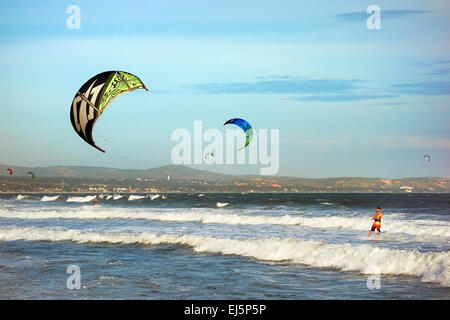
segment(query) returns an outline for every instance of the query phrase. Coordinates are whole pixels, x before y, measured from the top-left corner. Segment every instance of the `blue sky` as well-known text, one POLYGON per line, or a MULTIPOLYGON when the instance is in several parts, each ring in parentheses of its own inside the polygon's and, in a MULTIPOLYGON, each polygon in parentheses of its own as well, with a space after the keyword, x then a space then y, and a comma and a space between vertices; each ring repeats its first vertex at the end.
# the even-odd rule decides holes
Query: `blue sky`
MULTIPOLYGON (((281 1, 136 1, 132 3, 116 1, 1 1, 0 9, 0 64, 2 69, 0 115, 0 163, 28 166, 85 165, 125 168, 145 168, 170 164, 170 152, 175 143, 170 140, 171 133, 179 127, 193 131, 193 120, 203 120, 203 128, 220 128, 227 119, 238 117, 248 120, 255 129, 280 129, 280 175, 307 177, 326 177, 349 176, 384 177, 450 176, 450 98, 450 42, 450 4, 446 1, 281 1), (122 96, 113 101, 95 126, 94 139, 107 153, 102 153, 82 141, 72 128, 69 117, 70 104, 75 92, 90 77, 105 70, 124 70, 139 75, 151 92, 138 91, 122 96), (381 8, 381 30, 368 30, 366 8, 374 3, 381 8), (78 5, 81 11, 81 30, 70 30, 66 28, 67 6, 78 5), (429 164, 422 158, 431 153, 432 160, 429 164)), ((254 174, 259 172, 258 165, 199 165, 195 168, 235 174, 254 174)))

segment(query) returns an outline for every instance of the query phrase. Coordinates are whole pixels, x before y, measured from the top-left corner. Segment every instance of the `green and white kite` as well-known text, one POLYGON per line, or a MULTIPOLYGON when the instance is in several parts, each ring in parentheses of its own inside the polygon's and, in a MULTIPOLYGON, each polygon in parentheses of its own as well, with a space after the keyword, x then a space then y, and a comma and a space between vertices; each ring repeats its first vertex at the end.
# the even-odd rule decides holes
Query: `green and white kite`
POLYGON ((94 124, 111 101, 120 95, 138 89, 143 89, 148 90, 142 81, 136 76, 130 73, 122 71, 108 71, 99 74, 88 80, 77 92, 72 102, 70 114, 70 118, 74 129, 82 139, 102 152, 106 152, 96 145, 93 140, 92 133, 94 124))

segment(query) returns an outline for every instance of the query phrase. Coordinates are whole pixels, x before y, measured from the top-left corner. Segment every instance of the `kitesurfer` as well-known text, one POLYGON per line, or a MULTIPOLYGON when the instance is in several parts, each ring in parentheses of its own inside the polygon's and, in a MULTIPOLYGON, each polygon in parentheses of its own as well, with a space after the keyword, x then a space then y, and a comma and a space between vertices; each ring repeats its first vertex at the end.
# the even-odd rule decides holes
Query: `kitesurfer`
POLYGON ((368 236, 370 237, 371 233, 376 230, 377 230, 377 234, 379 237, 381 230, 380 231, 381 226, 381 219, 383 215, 381 212, 381 208, 379 207, 377 207, 376 212, 372 219, 374 222, 368 236))

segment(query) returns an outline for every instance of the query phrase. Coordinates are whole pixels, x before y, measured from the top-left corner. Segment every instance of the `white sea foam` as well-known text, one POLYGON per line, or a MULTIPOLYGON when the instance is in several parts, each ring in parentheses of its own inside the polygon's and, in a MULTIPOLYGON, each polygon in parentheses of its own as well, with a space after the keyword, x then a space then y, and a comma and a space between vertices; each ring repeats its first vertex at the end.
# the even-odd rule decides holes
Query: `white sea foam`
POLYGON ((228 205, 229 203, 224 202, 226 203, 218 202, 217 201, 216 206, 219 208, 224 207, 228 205))
POLYGON ((96 195, 93 195, 89 196, 83 196, 85 197, 79 196, 71 196, 65 201, 68 202, 76 202, 81 203, 93 201, 97 196, 96 195))
POLYGON ((114 197, 111 195, 107 195, 106 200, 109 200, 114 197))
POLYGON ((144 196, 142 196, 130 195, 128 199, 128 201, 133 201, 143 199, 146 197, 144 196))
POLYGON ((43 196, 40 201, 47 202, 54 201, 58 199, 59 197, 59 195, 55 196, 43 196))
MULTIPOLYGON (((127 209, 106 209, 95 210, 91 207, 84 207, 77 210, 51 211, 40 211, 36 212, 32 210, 22 211, 12 211, 0 209, 0 217, 26 219, 53 219, 57 218, 84 219, 141 219, 170 222, 198 222, 206 224, 249 225, 259 225, 259 224, 300 226, 319 229, 344 229, 368 232, 372 223, 371 219, 360 217, 341 217, 337 216, 321 217, 309 217, 288 215, 280 216, 254 215, 240 215, 232 213, 214 213, 211 211, 197 211, 173 212, 161 211, 157 212, 139 211, 127 209)), ((382 229, 382 234, 403 234, 412 235, 419 238, 423 241, 436 241, 445 238, 450 238, 450 222, 431 220, 400 220, 387 218, 383 220, 382 229)))
POLYGON ((26 195, 25 195, 17 195, 16 200, 24 200, 28 198, 30 197, 26 195))
POLYGON ((114 195, 113 198, 113 200, 118 200, 122 198, 124 196, 120 195, 114 195))
POLYGON ((238 240, 234 239, 207 237, 192 235, 185 235, 181 236, 165 234, 161 235, 146 233, 104 233, 86 232, 72 229, 14 228, 1 229, 0 236, 1 241, 25 240, 30 241, 71 241, 79 243, 137 244, 150 245, 156 245, 165 243, 191 246, 195 252, 205 252, 244 256, 266 261, 281 262, 307 265, 313 267, 334 268, 345 271, 355 271, 365 274, 371 274, 375 268, 383 274, 419 276, 422 281, 438 283, 443 286, 450 287, 450 251, 424 253, 414 250, 403 250, 383 248, 369 245, 329 244, 316 241, 306 240, 271 238, 238 240))
POLYGON ((159 198, 161 196, 158 194, 154 195, 151 195, 149 196, 150 200, 154 200, 159 198))

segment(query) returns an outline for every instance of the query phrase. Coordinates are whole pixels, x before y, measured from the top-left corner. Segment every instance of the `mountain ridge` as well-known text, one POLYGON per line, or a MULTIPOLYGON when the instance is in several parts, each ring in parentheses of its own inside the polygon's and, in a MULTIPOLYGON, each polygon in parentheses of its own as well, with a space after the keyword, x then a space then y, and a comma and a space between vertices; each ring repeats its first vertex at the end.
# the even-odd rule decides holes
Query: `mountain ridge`
POLYGON ((212 180, 210 176, 219 177, 223 180, 266 178, 289 179, 314 180, 343 179, 378 179, 391 180, 422 179, 432 178, 439 179, 449 179, 445 177, 435 177, 431 176, 421 177, 414 177, 394 178, 354 176, 345 176, 318 178, 310 178, 290 176, 281 176, 277 175, 273 176, 253 175, 249 174, 237 175, 220 173, 207 170, 196 169, 181 165, 166 165, 152 168, 142 169, 124 169, 108 167, 84 166, 69 165, 64 167, 60 165, 31 167, 11 165, 0 164, 0 176, 9 176, 8 168, 12 168, 16 176, 26 176, 28 171, 32 171, 42 177, 50 177, 54 178, 58 177, 73 178, 114 178, 118 177, 123 178, 164 178, 168 175, 175 179, 180 178, 195 178, 193 177, 207 178, 204 180, 212 180))

